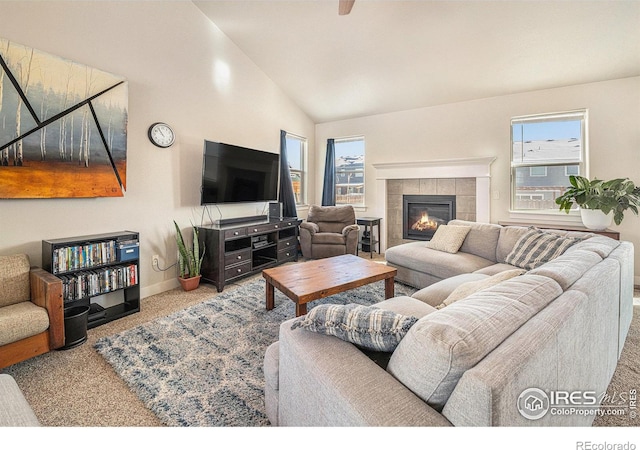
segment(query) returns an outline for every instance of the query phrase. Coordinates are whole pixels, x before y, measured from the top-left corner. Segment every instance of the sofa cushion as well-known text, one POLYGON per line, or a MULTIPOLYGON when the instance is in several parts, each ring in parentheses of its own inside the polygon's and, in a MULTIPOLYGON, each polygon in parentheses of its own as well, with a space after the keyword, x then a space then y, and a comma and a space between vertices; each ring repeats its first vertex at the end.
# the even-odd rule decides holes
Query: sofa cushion
POLYGON ((404 296, 398 296, 377 303, 371 306, 387 310, 406 316, 412 316, 419 319, 437 310, 432 306, 415 298, 404 296))
POLYGON ((320 244, 341 245, 345 245, 345 240, 343 235, 339 233, 331 233, 321 232, 314 235, 313 234, 312 241, 313 244, 320 244))
POLYGON ((315 306, 308 314, 297 319, 290 328, 294 329, 299 327, 317 333, 334 336, 363 348, 373 350, 390 352, 394 350, 410 328, 418 319, 414 317, 402 315, 383 309, 355 304, 340 305, 330 304, 315 306))
POLYGON ((571 246, 580 241, 580 238, 565 237, 551 232, 546 232, 533 227, 529 227, 528 232, 523 235, 516 243, 513 249, 505 259, 506 263, 529 270, 539 266, 559 256, 571 246))
POLYGON ((477 281, 487 279, 488 275, 473 273, 466 273, 447 278, 432 284, 412 294, 412 297, 426 303, 434 308, 440 304, 459 286, 467 282, 477 281))
POLYGON ((546 276, 555 280, 562 288, 565 291, 587 272, 591 268, 603 260, 596 252, 584 250, 578 250, 570 253, 568 252, 551 261, 530 271, 529 273, 546 276))
POLYGON ((517 267, 509 264, 503 263, 498 263, 482 268, 472 273, 476 274, 480 274, 484 275, 491 276, 498 274, 498 273, 510 270, 517 269, 517 267))
POLYGON ((469 226, 472 228, 467 235, 463 244, 459 251, 476 255, 494 262, 496 261, 496 248, 502 227, 496 224, 473 222, 456 219, 449 222, 448 225, 469 226))
POLYGON ((28 256, 24 254, 16 254, 18 255, 0 256, 0 307, 14 304, 30 300, 30 282, 29 280, 30 264, 28 256))
POLYGON ((597 236, 593 236, 583 240, 566 251, 571 252, 582 250, 588 250, 596 253, 603 259, 609 256, 610 253, 620 245, 620 241, 604 236, 599 235, 597 236))
MULTIPOLYGON (((384 309, 406 316, 412 316, 419 319, 437 310, 433 307, 415 298, 404 296, 397 296, 374 304, 373 307, 384 309)), ((386 370, 389 361, 392 353, 387 352, 362 349, 363 353, 383 369, 386 370)))
POLYGON ((476 293, 466 299, 430 314, 421 319, 411 328, 392 355, 387 370, 403 384, 436 410, 441 411, 451 393, 464 372, 474 366, 516 330, 562 293, 561 287, 552 279, 538 275, 525 274, 476 293))
POLYGON ((457 253, 464 241, 471 227, 464 226, 442 225, 437 228, 437 229, 430 241, 426 243, 427 248, 428 248, 449 253, 457 253))
POLYGON ((513 249, 520 238, 528 232, 528 227, 520 226, 504 226, 500 231, 500 233, 496 248, 496 261, 499 263, 505 263, 506 258, 513 249))
POLYGON ((49 317, 46 309, 38 306, 29 301, 26 301, 0 308, 0 346, 30 337, 45 331, 49 328, 49 317))
POLYGON ((311 205, 307 217, 307 222, 313 222, 317 224, 320 232, 341 233, 344 227, 356 223, 355 211, 352 205, 323 206, 311 205))
POLYGON ((525 269, 512 269, 514 270, 504 271, 484 279, 476 281, 472 281, 464 283, 456 288, 441 304, 436 307, 436 309, 440 309, 453 303, 459 300, 467 297, 474 293, 490 287, 514 277, 526 273, 525 269))
MULTIPOLYGON (((516 243, 522 236, 528 232, 530 227, 520 226, 504 226, 500 231, 500 237, 497 244, 496 251, 496 261, 500 263, 504 263, 507 256, 513 249, 516 243)), ((594 236, 594 233, 549 229, 545 229, 546 232, 571 238, 581 238, 585 239, 594 236)))
POLYGON ((460 252, 453 254, 434 250, 426 247, 425 242, 412 242, 389 248, 385 253, 385 258, 392 266, 407 267, 415 271, 428 273, 437 278, 443 279, 462 274, 470 273, 493 264, 493 262, 484 258, 471 254, 460 252))

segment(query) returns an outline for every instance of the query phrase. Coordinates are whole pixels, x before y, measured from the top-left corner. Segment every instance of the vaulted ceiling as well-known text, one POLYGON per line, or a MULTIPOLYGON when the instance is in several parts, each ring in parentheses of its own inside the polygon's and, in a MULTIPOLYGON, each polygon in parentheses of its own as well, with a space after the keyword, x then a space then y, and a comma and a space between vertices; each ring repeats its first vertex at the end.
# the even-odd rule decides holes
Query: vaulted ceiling
POLYGON ((338 15, 338 0, 219 0, 197 1, 193 3, 230 38, 244 53, 317 123, 510 94, 640 75, 640 0, 576 0, 554 1, 503 0, 497 1, 471 0, 408 1, 374 0, 356 0, 350 15, 338 15))

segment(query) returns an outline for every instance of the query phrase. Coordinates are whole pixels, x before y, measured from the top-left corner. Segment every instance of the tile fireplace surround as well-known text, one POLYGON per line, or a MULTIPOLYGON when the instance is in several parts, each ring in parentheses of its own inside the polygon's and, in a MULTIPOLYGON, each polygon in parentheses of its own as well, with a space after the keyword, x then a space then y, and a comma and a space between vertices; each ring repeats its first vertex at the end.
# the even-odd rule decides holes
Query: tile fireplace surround
POLYGON ((490 222, 490 166, 496 157, 471 158, 397 163, 379 163, 373 165, 376 170, 376 179, 377 197, 385 200, 385 206, 382 212, 381 235, 381 250, 406 242, 413 242, 402 238, 402 223, 403 195, 456 195, 456 215, 457 219, 485 222, 490 222))

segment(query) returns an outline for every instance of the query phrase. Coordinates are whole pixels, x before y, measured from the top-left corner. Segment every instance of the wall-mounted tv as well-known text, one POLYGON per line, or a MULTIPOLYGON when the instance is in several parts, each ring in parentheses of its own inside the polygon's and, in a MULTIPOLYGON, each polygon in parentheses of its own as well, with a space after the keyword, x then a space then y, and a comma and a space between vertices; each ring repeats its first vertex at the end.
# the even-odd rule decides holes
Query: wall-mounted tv
POLYGON ((279 169, 279 154, 227 144, 204 140, 201 198, 201 205, 211 204, 276 201, 277 197, 279 169))

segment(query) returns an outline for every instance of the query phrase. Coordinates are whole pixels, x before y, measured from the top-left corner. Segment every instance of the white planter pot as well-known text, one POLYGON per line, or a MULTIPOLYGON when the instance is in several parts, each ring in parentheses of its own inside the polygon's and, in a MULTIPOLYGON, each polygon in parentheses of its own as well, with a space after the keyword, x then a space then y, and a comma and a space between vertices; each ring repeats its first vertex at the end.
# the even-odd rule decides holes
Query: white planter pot
POLYGON ((581 208, 580 210, 582 221, 585 227, 589 229, 599 231, 607 229, 611 225, 613 218, 613 211, 610 211, 610 213, 605 215, 602 211, 598 210, 594 210, 586 209, 581 208))

